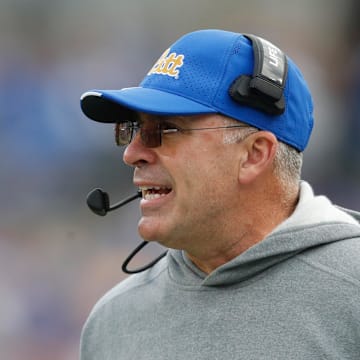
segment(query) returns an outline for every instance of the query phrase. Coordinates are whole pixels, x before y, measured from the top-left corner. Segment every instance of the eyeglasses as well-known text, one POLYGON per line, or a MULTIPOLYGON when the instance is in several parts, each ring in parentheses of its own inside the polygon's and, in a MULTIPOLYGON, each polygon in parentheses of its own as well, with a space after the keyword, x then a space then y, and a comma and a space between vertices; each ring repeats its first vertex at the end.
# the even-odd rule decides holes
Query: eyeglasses
POLYGON ((166 122, 167 121, 159 121, 153 120, 148 122, 145 124, 140 124, 136 122, 128 121, 116 123, 115 128, 115 141, 117 146, 124 146, 130 144, 138 132, 140 132, 140 138, 143 145, 149 148, 159 147, 162 143, 162 136, 166 134, 181 133, 189 131, 209 130, 224 129, 241 128, 250 127, 244 124, 224 126, 197 128, 182 128, 166 122))

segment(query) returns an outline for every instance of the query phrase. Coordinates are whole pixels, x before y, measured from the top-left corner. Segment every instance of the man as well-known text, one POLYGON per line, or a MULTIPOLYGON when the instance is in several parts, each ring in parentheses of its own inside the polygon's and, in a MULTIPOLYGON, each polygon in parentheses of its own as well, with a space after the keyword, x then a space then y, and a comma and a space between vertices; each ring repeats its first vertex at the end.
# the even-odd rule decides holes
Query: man
POLYGON ((324 196, 315 196, 309 184, 300 180, 302 153, 308 142, 313 125, 311 96, 302 75, 294 63, 272 44, 257 37, 218 30, 202 30, 185 35, 166 50, 145 77, 139 87, 110 91, 90 91, 82 96, 81 105, 85 114, 93 120, 116 124, 116 140, 119 145, 127 145, 123 158, 125 163, 134 168, 134 185, 142 191, 141 216, 137 229, 145 241, 156 241, 169 248, 167 255, 148 270, 130 277, 106 294, 94 308, 84 327, 81 342, 81 356, 83 360, 104 359, 360 359, 360 237, 359 214, 338 209, 324 196))

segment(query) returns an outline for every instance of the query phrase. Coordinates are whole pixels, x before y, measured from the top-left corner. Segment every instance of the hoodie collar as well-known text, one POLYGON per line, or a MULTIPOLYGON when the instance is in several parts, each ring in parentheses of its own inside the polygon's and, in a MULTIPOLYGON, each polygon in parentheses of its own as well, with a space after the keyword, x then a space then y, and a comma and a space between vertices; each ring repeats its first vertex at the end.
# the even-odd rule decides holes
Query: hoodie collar
POLYGON ((305 226, 327 222, 342 222, 357 225, 358 221, 348 214, 332 204, 330 200, 325 196, 315 196, 312 188, 309 183, 302 181, 300 184, 300 192, 298 204, 291 216, 283 222, 276 228, 275 228, 271 234, 287 229, 290 229, 294 227, 305 226))
POLYGON ((315 196, 311 187, 307 182, 301 182, 299 202, 293 214, 270 233, 267 237, 232 260, 216 269, 210 274, 205 274, 194 265, 182 250, 170 250, 168 255, 169 261, 169 274, 174 281, 185 286, 219 286, 232 285, 248 279, 272 266, 312 247, 325 244, 355 236, 360 236, 360 226, 358 221, 347 213, 332 204, 329 199, 324 196, 315 196))

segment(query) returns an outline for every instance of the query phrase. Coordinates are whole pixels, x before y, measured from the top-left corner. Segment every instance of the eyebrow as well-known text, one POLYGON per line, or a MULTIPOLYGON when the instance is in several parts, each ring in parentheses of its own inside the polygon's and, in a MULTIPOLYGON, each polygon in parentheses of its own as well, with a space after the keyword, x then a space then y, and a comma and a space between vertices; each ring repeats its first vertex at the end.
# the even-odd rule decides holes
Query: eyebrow
POLYGON ((204 120, 204 116, 209 114, 189 115, 163 115, 144 113, 139 112, 135 112, 134 121, 141 125, 145 121, 150 121, 169 122, 173 123, 175 127, 176 126, 187 128, 191 123, 194 127, 198 121, 204 120))
POLYGON ((151 114, 135 112, 134 120, 139 123, 141 123, 147 120, 150 121, 157 121, 161 122, 172 121, 179 121, 183 123, 188 120, 186 116, 172 115, 163 115, 151 114))

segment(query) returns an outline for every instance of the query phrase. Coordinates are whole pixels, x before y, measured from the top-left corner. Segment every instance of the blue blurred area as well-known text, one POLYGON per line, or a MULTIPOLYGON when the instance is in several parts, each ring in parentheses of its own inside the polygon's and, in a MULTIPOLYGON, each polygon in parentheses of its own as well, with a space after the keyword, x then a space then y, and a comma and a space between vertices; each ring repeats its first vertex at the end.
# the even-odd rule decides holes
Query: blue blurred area
MULTIPOLYGON (((133 193, 131 170, 122 165, 122 150, 114 146, 112 126, 98 124, 87 120, 80 111, 79 98, 83 92, 93 88, 119 88, 136 85, 168 45, 184 33, 201 28, 220 28, 257 34, 271 40, 286 51, 301 67, 314 95, 316 123, 313 136, 305 156, 303 177, 313 183, 317 193, 324 193, 342 206, 360 209, 360 140, 360 67, 359 4, 354 0, 259 1, 225 0, 218 3, 204 0, 179 2, 162 0, 102 1, 85 0, 53 2, 42 0, 1 0, 0 5, 0 292, 0 359, 5 360, 76 359, 81 328, 93 304, 108 289, 123 278, 121 263, 127 253, 139 240, 136 230, 138 211, 136 203, 104 218, 96 218, 85 206, 85 195, 94 187, 101 186, 110 192, 114 201, 133 193)), ((160 250, 155 248, 145 252, 139 259, 145 262, 160 250)))

